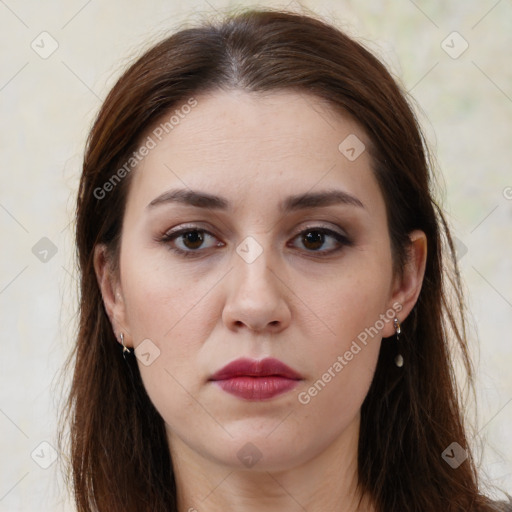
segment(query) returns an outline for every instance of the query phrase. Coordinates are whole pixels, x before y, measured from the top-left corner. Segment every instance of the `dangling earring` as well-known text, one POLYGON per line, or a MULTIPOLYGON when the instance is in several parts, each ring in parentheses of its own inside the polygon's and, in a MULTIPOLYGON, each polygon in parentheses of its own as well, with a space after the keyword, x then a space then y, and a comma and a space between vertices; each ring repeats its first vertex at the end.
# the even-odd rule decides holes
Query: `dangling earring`
MULTIPOLYGON (((395 316, 394 321, 394 326, 396 334, 396 338, 397 344, 398 344, 400 333, 401 335, 401 326, 397 318, 395 316)), ((395 363, 397 367, 402 367, 404 363, 404 361, 403 356, 399 353, 398 353, 395 358, 395 363)))
POLYGON ((121 331, 120 335, 120 339, 123 347, 123 353, 122 351, 123 357, 126 361, 126 353, 131 354, 131 350, 124 345, 124 335, 121 331))

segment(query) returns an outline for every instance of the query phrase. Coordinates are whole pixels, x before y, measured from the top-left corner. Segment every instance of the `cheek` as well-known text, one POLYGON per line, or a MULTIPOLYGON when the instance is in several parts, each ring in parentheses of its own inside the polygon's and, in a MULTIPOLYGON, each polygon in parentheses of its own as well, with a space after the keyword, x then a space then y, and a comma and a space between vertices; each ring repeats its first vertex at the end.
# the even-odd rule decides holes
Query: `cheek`
POLYGON ((383 327, 392 321, 394 313, 386 310, 389 279, 380 271, 381 265, 362 265, 363 271, 343 275, 324 284, 321 292, 308 297, 308 306, 316 312, 324 327, 321 335, 310 333, 315 342, 304 349, 313 365, 311 377, 304 387, 301 403, 317 411, 324 410, 329 414, 330 404, 337 403, 345 413, 340 416, 341 421, 345 415, 349 417, 356 413, 368 391, 375 369, 381 344, 383 327))
POLYGON ((195 318, 199 312, 204 315, 206 307, 209 303, 208 292, 214 288, 216 282, 215 275, 208 276, 192 270, 192 266, 185 263, 174 263, 164 251, 159 251, 156 256, 149 251, 145 253, 140 251, 136 258, 125 257, 122 278, 126 307, 126 316, 135 344, 145 338, 154 338, 157 344, 163 343, 167 340, 174 339, 184 330, 188 332, 190 341, 195 339, 194 333, 207 325, 210 319, 206 314, 200 323, 195 318))
POLYGON ((332 288, 327 286, 323 295, 318 297, 317 308, 323 320, 330 328, 324 329, 321 337, 317 336, 309 347, 304 346, 304 352, 307 356, 311 370, 307 380, 297 391, 297 416, 300 420, 300 434, 305 438, 314 440, 310 447, 311 453, 325 448, 355 421, 371 384, 377 363, 381 343, 380 324, 380 316, 384 311, 385 299, 384 286, 380 286, 373 278, 339 280, 332 288))
POLYGON ((179 403, 180 410, 172 413, 179 413, 194 404, 185 389, 194 394, 198 385, 197 372, 198 355, 203 345, 219 320, 221 313, 218 297, 215 293, 215 287, 220 277, 216 274, 207 275, 196 266, 185 263, 175 263, 165 251, 130 251, 128 242, 121 264, 121 276, 126 309, 126 322, 136 348, 144 342, 150 349, 150 364, 146 365, 143 357, 138 360, 139 369, 149 396, 156 401, 162 401, 163 396, 172 397, 171 403, 179 403))
POLYGON ((375 338, 374 328, 381 332, 382 326, 378 320, 385 311, 386 305, 389 299, 389 284, 392 277, 381 270, 387 266, 362 258, 360 264, 351 266, 328 279, 323 282, 319 290, 315 292, 314 296, 306 296, 305 300, 313 307, 327 327, 330 334, 328 345, 336 349, 342 349, 348 345, 361 334, 371 328, 375 338))
POLYGON ((142 356, 137 361, 144 386, 149 397, 164 420, 173 425, 188 425, 192 418, 201 418, 205 414, 194 397, 200 388, 202 376, 198 371, 197 360, 204 342, 209 336, 220 315, 212 305, 213 294, 207 292, 213 288, 210 280, 197 281, 186 274, 164 266, 143 266, 140 258, 134 265, 127 262, 123 288, 126 298, 126 311, 128 322, 135 347, 150 340, 150 350, 149 365, 142 356))

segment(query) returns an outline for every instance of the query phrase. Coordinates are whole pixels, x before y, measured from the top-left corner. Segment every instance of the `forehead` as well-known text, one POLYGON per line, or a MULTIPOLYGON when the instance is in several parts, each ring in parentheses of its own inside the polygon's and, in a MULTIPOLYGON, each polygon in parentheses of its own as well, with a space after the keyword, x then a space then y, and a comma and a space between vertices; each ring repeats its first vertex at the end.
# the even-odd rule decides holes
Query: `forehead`
POLYGON ((333 109, 329 104, 313 95, 289 91, 282 91, 263 94, 243 91, 217 91, 195 97, 195 107, 180 110, 180 104, 164 116, 145 133, 143 140, 152 140, 153 147, 143 159, 134 173, 129 200, 141 209, 165 190, 176 186, 215 191, 221 195, 250 198, 254 194, 264 193, 267 198, 306 191, 314 187, 329 188, 340 185, 352 193, 366 196, 368 200, 379 191, 371 170, 371 161, 367 151, 362 149, 370 145, 366 134, 354 119, 333 109), (354 159, 352 154, 345 151, 353 146, 360 155, 354 159))

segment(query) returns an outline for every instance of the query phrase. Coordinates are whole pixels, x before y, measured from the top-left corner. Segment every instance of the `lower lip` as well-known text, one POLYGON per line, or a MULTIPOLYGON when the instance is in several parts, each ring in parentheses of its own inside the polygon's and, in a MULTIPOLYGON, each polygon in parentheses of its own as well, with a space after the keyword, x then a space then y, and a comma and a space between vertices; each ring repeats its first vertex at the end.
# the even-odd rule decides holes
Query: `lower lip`
POLYGON ((223 390, 242 399, 255 401, 269 399, 293 389, 297 385, 299 381, 283 377, 275 376, 257 377, 241 376, 223 380, 213 381, 223 390))

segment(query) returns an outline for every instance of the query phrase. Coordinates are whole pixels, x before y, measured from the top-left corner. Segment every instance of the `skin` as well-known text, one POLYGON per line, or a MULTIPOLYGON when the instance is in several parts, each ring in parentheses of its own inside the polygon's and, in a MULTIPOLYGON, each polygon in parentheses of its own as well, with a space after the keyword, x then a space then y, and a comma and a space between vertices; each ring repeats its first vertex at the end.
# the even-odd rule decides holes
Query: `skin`
POLYGON ((105 305, 116 334, 123 333, 126 346, 137 347, 148 338, 154 359, 148 367, 137 360, 149 397, 165 421, 177 485, 179 512, 236 511, 374 511, 368 495, 357 507, 357 446, 361 407, 373 377, 381 342, 394 343, 394 325, 390 319, 333 378, 306 405, 299 400, 351 346, 361 332, 375 324, 380 315, 399 305, 398 320, 403 323, 418 298, 424 273, 427 248, 424 233, 412 231, 409 261, 401 276, 394 276, 384 200, 373 174, 367 150, 351 162, 337 147, 351 133, 368 145, 368 137, 354 119, 337 114, 317 97, 288 91, 263 94, 238 91, 219 91, 197 97, 198 105, 152 149, 133 174, 122 229, 119 275, 111 271, 104 246, 96 247, 95 266, 105 305), (207 380, 213 373, 239 357, 259 358, 276 357, 300 373, 303 379, 295 389, 262 402, 245 401, 229 394, 207 380), (337 188, 357 198, 364 207, 347 204, 313 207, 282 215, 277 206, 286 196, 337 188), (156 197, 173 188, 191 189, 221 196, 231 204, 223 211, 170 202, 147 208, 156 197), (182 237, 166 242, 156 241, 165 231, 191 225, 212 234, 199 243, 189 243, 182 237), (341 245, 328 235, 316 245, 300 234, 321 226, 347 236, 352 244, 341 245), (263 249, 258 258, 248 264, 235 250, 250 235, 263 249), (237 456, 242 448, 262 457, 250 467, 237 456), (176 246, 200 255, 186 258, 170 250, 176 246))

